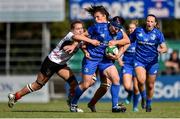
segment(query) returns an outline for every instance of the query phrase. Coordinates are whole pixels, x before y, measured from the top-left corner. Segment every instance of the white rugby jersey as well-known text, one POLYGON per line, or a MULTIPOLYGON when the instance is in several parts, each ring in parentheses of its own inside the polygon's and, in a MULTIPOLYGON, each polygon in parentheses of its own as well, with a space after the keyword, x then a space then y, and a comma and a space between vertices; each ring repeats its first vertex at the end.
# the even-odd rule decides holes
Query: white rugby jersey
POLYGON ((48 56, 51 61, 61 65, 65 64, 73 55, 73 54, 77 52, 79 48, 81 43, 78 44, 74 51, 70 54, 69 53, 64 51, 63 48, 63 47, 67 45, 71 45, 74 41, 73 42, 72 36, 75 35, 71 32, 70 32, 57 44, 56 48, 54 48, 48 56))

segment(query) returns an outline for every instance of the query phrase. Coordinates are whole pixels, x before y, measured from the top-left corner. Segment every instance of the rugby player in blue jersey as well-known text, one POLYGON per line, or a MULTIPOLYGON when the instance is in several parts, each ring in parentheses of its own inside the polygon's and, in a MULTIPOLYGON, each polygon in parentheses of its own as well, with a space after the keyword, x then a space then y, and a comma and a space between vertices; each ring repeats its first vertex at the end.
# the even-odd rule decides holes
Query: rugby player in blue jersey
POLYGON ((139 85, 143 86, 146 82, 147 99, 146 97, 146 112, 151 112, 152 108, 151 106, 153 94, 154 94, 154 86, 158 70, 159 65, 158 64, 158 57, 159 53, 163 53, 167 52, 167 48, 163 34, 158 28, 156 28, 158 25, 158 21, 155 15, 151 14, 149 14, 146 19, 146 23, 145 27, 139 27, 133 32, 131 36, 134 41, 136 41, 136 51, 134 59, 134 64, 136 75, 139 85))
MULTIPOLYGON (((125 21, 122 17, 118 16, 116 16, 114 17, 110 20, 109 27, 109 32, 110 30, 112 37, 113 35, 113 40, 121 40, 126 39, 127 41, 128 37, 127 35, 122 29, 124 28, 122 27, 125 21)), ((96 112, 96 110, 95 106, 98 101, 103 97, 111 85, 111 81, 103 76, 103 75, 100 74, 100 78, 101 82, 100 86, 95 93, 93 97, 88 104, 88 106, 92 112, 96 112)), ((121 48, 119 48, 119 55, 114 57, 113 56, 111 57, 115 59, 114 60, 118 59, 122 54, 123 53, 121 48)), ((122 45, 119 46, 122 47, 122 45)), ((122 104, 121 106, 123 106, 122 104)))
MULTIPOLYGON (((121 74, 123 81, 123 85, 125 89, 128 93, 128 96, 126 100, 125 101, 126 104, 129 104, 131 101, 132 95, 133 97, 133 111, 136 112, 138 111, 138 104, 140 95, 141 94, 142 100, 142 101, 141 105, 144 110, 145 106, 145 100, 146 94, 143 85, 142 87, 138 87, 138 83, 136 77, 134 69, 134 62, 133 64, 134 56, 136 51, 135 50, 136 46, 136 42, 134 42, 129 45, 124 46, 124 50, 125 50, 123 57, 124 58, 119 58, 119 65, 122 66, 121 70, 121 74), (140 94, 139 93, 139 88, 140 88, 140 94)), ((128 32, 130 40, 132 39, 131 36, 131 35, 134 31, 136 28, 138 24, 138 21, 136 20, 132 20, 128 26, 128 32)))
MULTIPOLYGON (((87 51, 89 52, 91 59, 84 57, 82 66, 82 70, 83 76, 82 75, 83 81, 79 82, 81 83, 76 87, 75 91, 75 95, 72 100, 71 102, 70 111, 73 112, 78 112, 77 107, 77 103, 80 97, 86 89, 92 85, 95 81, 91 79, 97 68, 98 68, 101 74, 105 75, 104 76, 112 81, 111 91, 112 99, 112 112, 122 112, 126 110, 126 108, 122 108, 122 107, 118 105, 119 84, 119 80, 120 80, 117 69, 116 68, 114 65, 112 60, 108 59, 107 58, 105 54, 105 50, 107 46, 109 41, 113 39, 113 38, 110 33, 108 28, 109 28, 108 20, 109 14, 106 9, 102 6, 92 6, 88 8, 87 7, 86 11, 91 14, 94 18, 96 22, 96 23, 88 28, 88 33, 90 37, 91 38, 99 40, 101 42, 99 46, 95 47, 90 44, 87 44, 87 51)), ((129 39, 127 40, 123 40, 119 43, 125 44, 129 43, 129 39)))

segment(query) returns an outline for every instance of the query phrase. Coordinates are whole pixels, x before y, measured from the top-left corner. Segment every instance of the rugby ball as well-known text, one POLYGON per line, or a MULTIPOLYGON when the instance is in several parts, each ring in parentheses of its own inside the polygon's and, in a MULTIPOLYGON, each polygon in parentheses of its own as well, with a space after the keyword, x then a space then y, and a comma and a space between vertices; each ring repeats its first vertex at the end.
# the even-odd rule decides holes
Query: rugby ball
POLYGON ((106 55, 112 54, 113 55, 117 55, 119 51, 118 52, 118 47, 116 46, 110 46, 106 47, 105 54, 106 52, 106 55))

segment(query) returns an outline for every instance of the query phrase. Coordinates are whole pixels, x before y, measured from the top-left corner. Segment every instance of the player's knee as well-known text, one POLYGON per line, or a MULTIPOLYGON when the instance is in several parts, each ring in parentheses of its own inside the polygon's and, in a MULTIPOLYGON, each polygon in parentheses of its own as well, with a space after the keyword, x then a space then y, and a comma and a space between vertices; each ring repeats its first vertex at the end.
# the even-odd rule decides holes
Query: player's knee
POLYGON ((81 86, 83 90, 89 89, 88 88, 92 85, 90 83, 82 83, 81 86))
POLYGON ((140 79, 139 77, 138 82, 140 85, 144 85, 145 81, 145 79, 141 78, 140 79))
POLYGON ((132 90, 132 86, 131 85, 126 83, 125 85, 124 83, 124 85, 125 90, 129 90, 127 91, 132 90))
POLYGON ((40 82, 37 80, 36 80, 34 88, 36 89, 34 90, 40 90, 45 84, 41 82, 40 82))
POLYGON ((148 89, 150 89, 150 90, 154 88, 154 83, 149 83, 148 85, 148 89))
POLYGON ((78 83, 75 76, 73 75, 67 79, 66 82, 70 85, 76 85, 74 86, 78 85, 78 83))
POLYGON ((134 87, 134 92, 136 95, 139 91, 138 87, 134 87))

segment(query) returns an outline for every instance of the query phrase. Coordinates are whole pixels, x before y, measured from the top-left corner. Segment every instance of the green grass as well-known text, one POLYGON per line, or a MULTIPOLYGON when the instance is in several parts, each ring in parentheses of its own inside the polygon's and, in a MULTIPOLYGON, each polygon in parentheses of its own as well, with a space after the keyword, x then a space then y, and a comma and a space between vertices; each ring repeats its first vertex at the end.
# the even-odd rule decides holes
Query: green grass
POLYGON ((112 113, 111 110, 111 103, 109 102, 101 102, 97 104, 97 113, 92 113, 87 107, 87 103, 85 102, 80 102, 79 107, 81 107, 84 111, 84 113, 73 113, 69 112, 69 108, 67 107, 66 102, 65 100, 58 100, 60 101, 55 100, 57 101, 52 101, 49 103, 17 103, 13 109, 8 108, 7 104, 5 103, 0 103, 0 118, 49 118, 175 118, 179 117, 180 119, 180 102, 153 102, 153 109, 151 113, 144 112, 146 111, 141 109, 140 110, 140 111, 136 113, 132 112, 132 106, 131 104, 127 106, 127 112, 125 113, 112 113))

